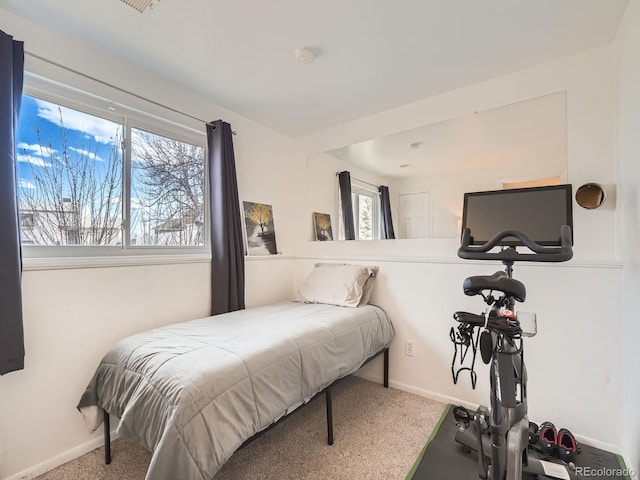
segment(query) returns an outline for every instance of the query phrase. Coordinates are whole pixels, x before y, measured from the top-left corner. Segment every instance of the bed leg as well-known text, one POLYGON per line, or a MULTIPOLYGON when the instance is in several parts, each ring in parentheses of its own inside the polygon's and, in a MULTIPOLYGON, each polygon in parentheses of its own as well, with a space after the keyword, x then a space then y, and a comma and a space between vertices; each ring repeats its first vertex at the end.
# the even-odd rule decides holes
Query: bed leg
POLYGON ((389 387, 389 348, 386 348, 384 352, 384 365, 383 384, 386 389, 387 388, 389 387))
POLYGON ((334 441, 333 436, 333 426, 332 409, 332 405, 331 388, 330 386, 325 389, 326 404, 327 414, 327 425, 328 445, 333 445, 334 441))
POLYGON ((105 410, 103 410, 104 416, 103 415, 104 431, 105 457, 105 464, 111 464, 111 452, 110 429, 110 418, 108 412, 105 410))

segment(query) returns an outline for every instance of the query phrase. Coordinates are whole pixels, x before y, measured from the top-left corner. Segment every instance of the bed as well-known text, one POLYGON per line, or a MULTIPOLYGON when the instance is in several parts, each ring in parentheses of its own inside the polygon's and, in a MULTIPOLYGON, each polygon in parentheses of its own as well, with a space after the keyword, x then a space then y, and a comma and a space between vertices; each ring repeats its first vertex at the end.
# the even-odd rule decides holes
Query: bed
MULTIPOLYGON (((235 451, 252 438, 323 391, 329 392, 334 382, 354 372, 370 359, 380 354, 385 354, 385 385, 388 380, 388 348, 394 336, 394 329, 386 313, 374 305, 361 304, 355 308, 327 304, 291 301, 214 316, 159 328, 129 337, 119 342, 104 356, 77 406, 94 429, 100 425, 90 415, 102 410, 106 421, 112 415, 119 418, 117 434, 134 439, 153 453, 146 480, 166 480, 180 478, 210 480, 235 451)), ((105 443, 109 445, 109 425, 105 422, 105 443)), ((327 416, 331 416, 330 399, 327 395, 327 416)))

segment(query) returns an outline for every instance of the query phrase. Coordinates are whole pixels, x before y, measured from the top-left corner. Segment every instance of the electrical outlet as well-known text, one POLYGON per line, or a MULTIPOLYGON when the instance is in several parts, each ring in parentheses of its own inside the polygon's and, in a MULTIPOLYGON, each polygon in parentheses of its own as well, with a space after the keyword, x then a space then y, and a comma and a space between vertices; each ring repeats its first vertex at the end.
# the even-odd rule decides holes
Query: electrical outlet
POLYGON ((405 341, 405 354, 408 356, 414 356, 414 343, 411 341, 405 341))

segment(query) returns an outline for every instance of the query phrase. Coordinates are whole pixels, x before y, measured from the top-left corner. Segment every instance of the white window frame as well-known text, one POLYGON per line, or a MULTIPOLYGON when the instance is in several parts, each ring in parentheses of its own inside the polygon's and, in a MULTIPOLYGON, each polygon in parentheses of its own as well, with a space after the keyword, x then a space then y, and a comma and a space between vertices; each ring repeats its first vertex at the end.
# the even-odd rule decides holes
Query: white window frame
MULTIPOLYGON (((26 270, 32 262, 33 269, 54 268, 56 263, 50 261, 30 262, 31 259, 64 259, 75 258, 75 260, 61 263, 61 268, 76 268, 86 266, 112 266, 109 264, 135 264, 132 258, 123 262, 116 260, 120 257, 133 257, 148 258, 153 255, 158 260, 151 263, 176 263, 178 257, 187 261, 199 261, 210 258, 210 216, 208 171, 206 134, 204 128, 200 131, 156 116, 146 112, 118 104, 114 112, 110 109, 113 103, 103 98, 51 82, 26 74, 23 94, 29 96, 122 124, 125 146, 123 154, 122 217, 123 224, 122 245, 116 246, 51 246, 23 244, 22 249, 26 270), (205 158, 203 186, 204 204, 204 244, 200 246, 142 246, 130 245, 129 218, 131 184, 130 131, 135 128, 205 148, 205 158)), ((148 264, 150 260, 141 260, 139 264, 148 264)))

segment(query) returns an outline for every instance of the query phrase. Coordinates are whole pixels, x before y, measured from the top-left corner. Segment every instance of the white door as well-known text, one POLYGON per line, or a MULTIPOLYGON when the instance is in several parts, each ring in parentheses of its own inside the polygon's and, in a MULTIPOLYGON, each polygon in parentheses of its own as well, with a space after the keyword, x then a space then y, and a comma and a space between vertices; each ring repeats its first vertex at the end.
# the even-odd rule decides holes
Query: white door
POLYGON ((430 192, 421 192, 423 193, 403 194, 398 195, 398 212, 399 238, 413 239, 422 238, 430 238, 431 234, 430 229, 430 192))

